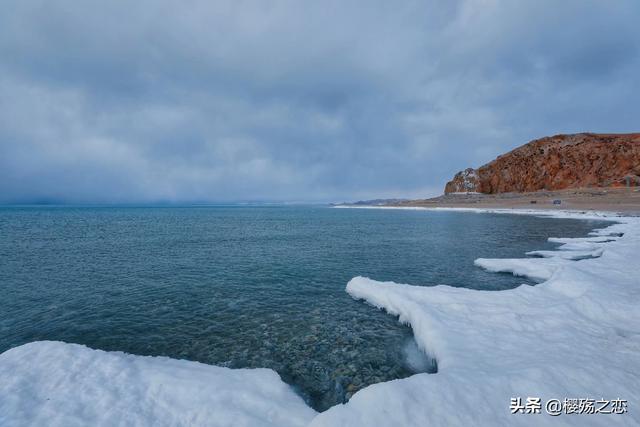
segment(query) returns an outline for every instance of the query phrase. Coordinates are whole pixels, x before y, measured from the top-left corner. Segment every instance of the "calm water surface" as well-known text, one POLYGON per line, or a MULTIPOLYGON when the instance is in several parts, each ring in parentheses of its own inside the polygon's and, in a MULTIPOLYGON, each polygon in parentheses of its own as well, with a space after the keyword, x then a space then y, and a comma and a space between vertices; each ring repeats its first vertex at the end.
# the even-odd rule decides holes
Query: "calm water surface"
POLYGON ((546 239, 551 236, 580 237, 603 222, 547 219, 525 216, 444 212, 341 209, 318 207, 207 207, 171 208, 9 207, 0 209, 0 352, 35 340, 61 340, 106 350, 118 350, 141 355, 160 355, 231 367, 272 367, 318 411, 345 400, 356 390, 373 383, 403 377, 433 368, 415 348, 410 328, 400 325, 394 317, 349 297, 344 286, 353 276, 362 275, 377 279, 428 286, 442 284, 488 290, 509 289, 526 282, 523 278, 488 273, 472 265, 477 257, 522 257, 527 250, 554 248, 546 239))

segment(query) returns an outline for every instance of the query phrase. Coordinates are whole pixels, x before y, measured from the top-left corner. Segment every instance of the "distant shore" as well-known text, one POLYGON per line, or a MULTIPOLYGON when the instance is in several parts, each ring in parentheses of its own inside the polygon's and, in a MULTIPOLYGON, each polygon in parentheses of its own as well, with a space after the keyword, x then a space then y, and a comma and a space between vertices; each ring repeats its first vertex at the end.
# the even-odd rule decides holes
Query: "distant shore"
POLYGON ((541 209, 606 211, 640 215, 640 188, 597 188, 571 189, 559 191, 542 191, 530 193, 509 193, 495 194, 461 193, 445 195, 428 199, 419 199, 394 202, 385 204, 385 206, 412 207, 480 208, 499 209, 541 209))

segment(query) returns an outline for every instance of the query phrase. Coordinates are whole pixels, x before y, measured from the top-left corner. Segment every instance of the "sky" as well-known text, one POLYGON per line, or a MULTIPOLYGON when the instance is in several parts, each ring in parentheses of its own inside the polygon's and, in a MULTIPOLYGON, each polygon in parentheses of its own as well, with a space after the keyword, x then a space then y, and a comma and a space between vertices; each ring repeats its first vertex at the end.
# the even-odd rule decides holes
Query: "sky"
POLYGON ((298 1, 124 0, 94 1, 0 0, 0 203, 185 203, 251 201, 299 201, 318 202, 400 197, 415 198, 441 194, 446 181, 465 167, 477 167, 532 139, 560 133, 640 131, 640 2, 636 0, 548 0, 298 1))

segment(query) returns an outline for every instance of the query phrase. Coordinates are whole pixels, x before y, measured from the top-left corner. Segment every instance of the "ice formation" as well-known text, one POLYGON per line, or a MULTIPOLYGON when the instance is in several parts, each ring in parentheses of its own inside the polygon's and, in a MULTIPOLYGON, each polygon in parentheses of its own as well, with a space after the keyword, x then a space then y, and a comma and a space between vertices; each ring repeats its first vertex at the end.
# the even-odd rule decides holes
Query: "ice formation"
MULTIPOLYGON (((347 290, 352 296, 399 316, 399 320, 412 326, 417 343, 438 361, 438 374, 418 374, 406 379, 373 385, 360 391, 345 405, 334 407, 314 418, 313 426, 384 425, 444 425, 451 426, 574 425, 579 426, 640 425, 640 413, 632 408, 626 414, 561 415, 556 417, 545 414, 510 414, 510 398, 540 397, 542 401, 567 398, 624 399, 632 406, 640 401, 640 270, 635 260, 640 250, 640 218, 617 218, 620 223, 594 233, 600 237, 583 239, 555 239, 559 243, 584 249, 586 245, 597 244, 602 251, 599 257, 577 261, 561 257, 522 259, 479 259, 476 264, 491 271, 509 272, 545 282, 533 287, 525 286, 503 291, 482 291, 442 286, 422 287, 383 282, 357 277, 348 282, 347 290)), ((559 215, 581 217, 577 214, 563 213, 559 215)))
POLYGON ((592 250, 562 250, 550 251, 540 250, 527 252, 526 255, 530 256, 546 258, 552 258, 557 257, 562 259, 571 260, 578 260, 592 258, 596 258, 601 256, 603 252, 603 248, 595 248, 592 250))
POLYGON ((28 344, 11 349, 0 355, 0 427, 44 426, 51 427, 110 426, 302 426, 307 425, 316 414, 303 400, 270 369, 232 369, 161 357, 135 356, 119 352, 108 352, 93 350, 81 345, 43 341, 28 344))
MULTIPOLYGON (((395 316, 412 327, 417 345, 438 361, 438 374, 419 374, 403 379, 372 385, 357 392, 349 402, 317 415, 272 371, 266 369, 234 370, 184 361, 105 352, 71 344, 37 341, 0 354, 0 425, 98 425, 255 426, 265 425, 294 426, 467 426, 572 425, 581 426, 640 425, 640 329, 640 268, 636 260, 640 251, 640 218, 618 217, 615 225, 592 232, 590 237, 575 239, 555 238, 559 251, 533 251, 534 258, 510 259, 478 259, 475 264, 488 270, 525 276, 544 283, 501 291, 482 291, 444 286, 420 287, 355 277, 347 284, 347 293, 395 316), (629 413, 584 415, 510 414, 510 399, 540 397, 542 401, 567 398, 622 399, 629 401, 629 413)), ((507 212, 602 219, 602 215, 555 212, 507 212)))

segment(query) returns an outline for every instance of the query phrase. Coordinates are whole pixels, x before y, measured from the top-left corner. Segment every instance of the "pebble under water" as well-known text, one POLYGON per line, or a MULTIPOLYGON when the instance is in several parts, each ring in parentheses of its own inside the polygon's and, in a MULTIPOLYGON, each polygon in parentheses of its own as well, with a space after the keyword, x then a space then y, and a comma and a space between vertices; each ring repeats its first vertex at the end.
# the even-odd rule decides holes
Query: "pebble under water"
POLYGON ((566 220, 509 215, 400 210, 338 209, 308 206, 276 207, 217 206, 205 207, 0 207, 0 352, 35 340, 56 340, 84 344, 92 348, 121 351, 142 355, 166 356, 237 368, 272 367, 318 411, 345 401, 358 390, 370 384, 435 370, 435 365, 416 347, 410 328, 399 323, 396 318, 351 297, 344 291, 347 283, 354 275, 426 286, 442 284, 488 290, 503 290, 527 283, 525 279, 485 272, 472 264, 477 257, 522 257, 527 250, 556 248, 545 240, 551 236, 578 237, 601 225, 593 221, 566 220))

